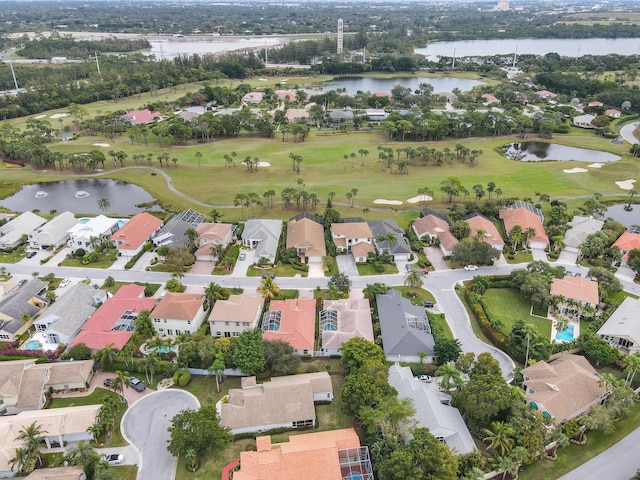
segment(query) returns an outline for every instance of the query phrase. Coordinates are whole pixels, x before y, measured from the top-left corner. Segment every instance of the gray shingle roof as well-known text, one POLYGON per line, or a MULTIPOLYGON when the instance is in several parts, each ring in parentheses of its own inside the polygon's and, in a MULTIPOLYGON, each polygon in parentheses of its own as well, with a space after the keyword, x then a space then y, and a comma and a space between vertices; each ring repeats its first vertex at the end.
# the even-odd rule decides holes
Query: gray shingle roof
POLYGON ((398 254, 406 254, 411 253, 411 249, 404 235, 404 231, 400 228, 394 220, 373 220, 367 222, 373 235, 374 242, 379 252, 380 251, 387 251, 393 255, 398 254), (379 240, 375 239, 380 235, 386 235, 391 232, 396 235, 396 241, 390 242, 387 240, 379 240))
POLYGON ((248 240, 259 241, 255 249, 257 257, 264 257, 274 259, 277 251, 283 223, 279 220, 259 219, 253 219, 246 222, 242 235, 243 240, 248 240))
POLYGON ((3 299, 0 303, 0 314, 11 318, 10 322, 0 320, 0 329, 14 334, 21 327, 21 316, 26 313, 32 316, 35 314, 42 308, 29 302, 34 296, 43 302, 41 303, 46 303, 44 297, 39 295, 47 286, 46 282, 37 279, 30 281, 14 293, 3 299))

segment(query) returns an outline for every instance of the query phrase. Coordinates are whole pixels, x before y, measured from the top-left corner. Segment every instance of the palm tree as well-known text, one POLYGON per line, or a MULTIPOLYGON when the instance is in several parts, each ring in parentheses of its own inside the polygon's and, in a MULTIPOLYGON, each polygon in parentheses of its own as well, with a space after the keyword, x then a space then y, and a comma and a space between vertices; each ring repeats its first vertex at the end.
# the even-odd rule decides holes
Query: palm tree
POLYGON ((109 209, 110 207, 110 202, 108 198, 104 197, 98 199, 97 203, 100 210, 105 211, 109 209))
POLYGON ((212 282, 204 289, 205 303, 205 310, 209 311, 213 306, 217 300, 229 298, 225 289, 219 285, 213 282, 212 282))
POLYGON ((23 448, 16 448, 15 455, 9 462, 11 469, 18 473, 27 474, 31 472, 35 469, 35 459, 27 449, 23 448))
POLYGON ((530 340, 537 338, 539 334, 537 328, 532 324, 526 324, 523 328, 527 342, 526 356, 525 359, 525 367, 528 366, 528 362, 530 345, 530 340))
POLYGON ((88 479, 94 478, 96 472, 101 462, 101 457, 87 442, 80 440, 76 447, 70 450, 68 454, 69 464, 74 465, 81 465, 88 479))
POLYGON ((198 152, 195 152, 195 156, 198 162, 198 163, 199 168, 201 164, 200 161, 202 157, 202 153, 200 151, 196 151, 198 152))
POLYGON ((627 355, 623 360, 623 364, 627 373, 625 384, 630 387, 633 383, 634 378, 637 371, 640 367, 640 352, 637 352, 632 355, 627 355))
POLYGON ((130 387, 131 383, 128 371, 120 372, 122 371, 116 371, 116 376, 112 382, 112 387, 116 393, 120 393, 122 404, 126 403, 126 399, 124 395, 124 387, 130 387))
POLYGON ((488 448, 503 456, 504 456, 513 448, 515 431, 511 424, 500 421, 491 422, 490 429, 485 428, 482 431, 485 436, 482 441, 489 443, 488 448))
POLYGON ((554 322, 554 326, 555 326, 557 332, 556 335, 568 329, 569 325, 570 325, 570 321, 567 317, 560 315, 558 316, 557 316, 554 322))
POLYGON ((209 218, 210 216, 212 222, 214 223, 218 222, 223 215, 217 208, 214 208, 209 211, 209 218))
POLYGON ((218 353, 215 358, 214 363, 207 369, 212 372, 213 372, 215 377, 216 383, 216 392, 220 394, 220 389, 219 382, 223 379, 224 375, 224 370, 226 367, 222 353, 218 353))
POLYGON ((114 347, 114 343, 109 343, 102 349, 96 352, 95 358, 103 369, 108 366, 111 366, 117 358, 118 352, 114 347))
POLYGON ((415 292, 416 289, 422 287, 425 276, 423 272, 417 269, 413 269, 404 275, 404 279, 403 284, 409 287, 411 291, 411 295, 414 299, 417 295, 415 292))
POLYGON ((459 370, 455 368, 454 364, 443 364, 436 370, 435 375, 438 376, 442 376, 442 379, 440 383, 440 387, 444 389, 447 394, 449 394, 451 385, 452 384, 458 388, 462 386, 462 378, 459 370))
POLYGON ((196 450, 192 448, 190 448, 186 451, 185 456, 185 461, 188 467, 193 470, 197 467, 198 458, 196 450))
POLYGON ((139 365, 145 372, 145 376, 148 384, 153 384, 153 377, 155 370, 156 365, 159 360, 158 353, 154 352, 149 355, 147 355, 141 360, 139 365))
POLYGON ((43 440, 43 434, 47 432, 39 425, 34 421, 29 427, 24 427, 20 430, 18 435, 15 439, 16 441, 20 441, 24 444, 22 448, 27 451, 30 458, 32 459, 29 463, 33 462, 35 466, 36 460, 38 465, 42 465, 42 460, 40 455, 39 448, 43 440))
POLYGON ((279 295, 280 289, 278 285, 274 280, 274 279, 270 277, 265 277, 267 278, 262 279, 261 284, 257 288, 257 292, 263 296, 263 298, 271 300, 279 295))

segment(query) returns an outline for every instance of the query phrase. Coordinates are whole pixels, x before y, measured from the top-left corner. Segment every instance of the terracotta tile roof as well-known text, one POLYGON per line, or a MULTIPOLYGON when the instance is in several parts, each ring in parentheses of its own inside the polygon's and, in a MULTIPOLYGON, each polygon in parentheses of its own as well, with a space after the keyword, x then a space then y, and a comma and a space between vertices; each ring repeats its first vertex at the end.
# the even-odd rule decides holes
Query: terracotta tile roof
POLYGON ((203 295, 188 293, 181 293, 167 292, 165 296, 161 299, 154 309, 151 318, 183 320, 192 322, 203 304, 203 295))
POLYGON ((335 330, 331 330, 327 329, 320 332, 322 340, 321 345, 323 349, 338 349, 349 340, 354 337, 361 337, 373 342, 374 338, 370 305, 368 299, 363 299, 347 298, 349 299, 331 300, 324 300, 323 307, 323 311, 335 311, 337 314, 337 324, 335 330))
POLYGON ((214 239, 222 240, 227 237, 230 233, 232 229, 232 225, 225 223, 200 223, 196 228, 196 232, 200 238, 205 237, 211 240, 216 240, 214 239))
POLYGON ((130 338, 133 332, 129 331, 112 330, 119 318, 127 311, 138 313, 143 310, 152 310, 156 302, 156 298, 144 298, 144 286, 131 284, 123 286, 97 310, 83 326, 80 332, 69 345, 72 346, 83 343, 93 350, 101 349, 110 343, 114 343, 114 348, 121 349, 130 338))
POLYGON ((294 121, 298 119, 307 118, 309 118, 310 114, 309 114, 308 110, 302 109, 288 109, 285 114, 285 118, 287 118, 287 120, 294 121))
POLYGON ((257 451, 241 452, 240 470, 233 475, 233 480, 342 480, 342 476, 338 451, 349 448, 358 449, 360 445, 358 436, 352 428, 345 429, 297 435, 291 435, 288 442, 272 445, 270 436, 256 438, 257 451))
POLYGON ((352 253, 355 257, 367 257, 369 252, 375 252, 375 249, 373 245, 368 243, 363 242, 359 242, 352 245, 351 249, 352 253))
POLYGON ((446 251, 452 252, 457 244, 459 243, 458 239, 456 238, 450 230, 446 230, 446 231, 438 234, 437 237, 440 241, 441 244, 446 251))
POLYGON ((335 223, 331 225, 331 232, 335 235, 348 238, 371 238, 372 234, 368 224, 365 222, 355 222, 353 223, 335 223))
POLYGON ((437 236, 444 231, 449 230, 449 223, 443 219, 435 215, 426 215, 415 220, 413 225, 417 235, 421 237, 427 233, 433 236, 437 236))
POLYGON ((612 247, 618 248, 623 254, 622 259, 626 261, 628 258, 628 252, 631 250, 640 248, 640 233, 625 232, 613 243, 612 247))
POLYGON ((269 311, 281 311, 282 315, 279 330, 273 330, 263 331, 263 338, 269 340, 282 340, 288 343, 296 350, 307 350, 311 351, 314 349, 315 329, 316 299, 289 299, 287 300, 275 300, 271 301, 269 311))
POLYGON ((479 229, 485 231, 482 241, 493 246, 504 246, 504 242, 500 234, 492 221, 480 214, 472 214, 464 219, 469 225, 472 228, 468 237, 475 238, 479 229))
POLYGON ((288 91, 276 91, 276 93, 279 99, 283 100, 287 99, 291 102, 296 102, 297 98, 297 97, 296 93, 288 91))
POLYGON ((67 467, 45 468, 37 469, 27 476, 22 478, 26 480, 79 480, 85 477, 83 469, 81 466, 65 466, 67 467))
POLYGON ((500 218, 503 219, 507 233, 509 232, 517 225, 521 226, 524 235, 529 228, 535 228, 536 235, 528 241, 530 242, 540 242, 548 244, 549 240, 540 217, 532 211, 523 207, 517 208, 507 208, 499 211, 500 218))
POLYGON ((566 276, 562 279, 553 278, 551 285, 550 292, 552 296, 562 296, 568 299, 579 301, 583 303, 589 303, 593 305, 597 305, 599 301, 598 283, 583 277, 568 277, 566 276))
POLYGON ((546 411, 550 413, 557 423, 570 419, 581 413, 591 405, 598 402, 607 392, 606 388, 600 385, 600 378, 597 373, 584 357, 572 354, 566 354, 551 362, 539 361, 521 371, 525 378, 524 383, 526 387, 525 399, 529 402, 534 402, 540 411, 546 411))
POLYGON ((254 322, 259 312, 261 312, 264 304, 264 300, 261 296, 244 294, 238 295, 231 295, 228 300, 217 300, 209 316, 209 321, 227 321, 254 322))
POLYGON ((137 214, 133 217, 110 237, 110 240, 116 244, 118 250, 136 250, 148 240, 163 224, 162 220, 146 212, 137 214))
POLYGON ((160 112, 156 111, 152 112, 148 109, 141 110, 130 111, 124 114, 131 124, 141 124, 150 122, 161 115, 160 112))
POLYGON ((326 252, 324 230, 322 225, 308 218, 301 218, 296 220, 292 220, 287 223, 287 227, 286 248, 302 248, 306 246, 305 257, 316 256, 325 256, 326 252))

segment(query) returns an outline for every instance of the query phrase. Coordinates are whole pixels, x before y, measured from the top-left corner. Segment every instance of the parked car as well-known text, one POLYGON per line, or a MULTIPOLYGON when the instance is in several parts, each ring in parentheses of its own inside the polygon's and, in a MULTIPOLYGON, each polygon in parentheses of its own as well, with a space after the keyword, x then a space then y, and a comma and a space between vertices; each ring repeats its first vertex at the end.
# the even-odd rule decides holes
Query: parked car
POLYGON ((478 270, 478 266, 474 265, 466 265, 464 268, 465 271, 474 271, 478 270))
POLYGON ((71 283, 71 280, 68 278, 66 278, 62 280, 59 285, 60 288, 63 288, 67 286, 71 283))
POLYGON ((112 378, 107 378, 103 381, 103 385, 108 388, 110 388, 112 386, 113 380, 112 378))
POLYGON ((422 271, 423 274, 427 275, 429 274, 429 270, 426 268, 425 267, 422 271))
POLYGON ((418 376, 414 377, 420 381, 427 383, 433 382, 432 381, 432 377, 428 375, 420 375, 418 376))
POLYGON ((412 266, 410 264, 406 264, 405 267, 407 272, 411 272, 412 270, 412 266))
POLYGON ((432 308, 434 305, 435 304, 431 301, 424 301, 423 305, 424 305, 425 308, 432 308))
POLYGON ((32 251, 31 251, 26 254, 26 258, 29 258, 27 259, 33 258, 36 254, 38 252, 32 251))
POLYGON ((239 259, 240 261, 244 261, 246 258, 246 253, 242 252, 241 254, 240 252, 239 259))
POLYGON ((142 381, 135 377, 130 377, 131 387, 135 389, 137 392, 141 392, 145 390, 146 386, 142 381))
POLYGON ((94 284, 93 283, 92 288, 97 289, 99 289, 99 285, 98 284, 94 284))
POLYGON ((276 275, 271 273, 264 273, 261 278, 264 279, 268 278, 275 279, 276 277, 276 275))
POLYGON ((28 284, 28 280, 24 279, 23 279, 18 282, 19 287, 21 287, 25 285, 27 282, 28 284))
POLYGON ((103 460, 107 462, 110 466, 122 464, 124 461, 124 455, 115 453, 114 454, 110 454, 106 455, 103 456, 103 460))

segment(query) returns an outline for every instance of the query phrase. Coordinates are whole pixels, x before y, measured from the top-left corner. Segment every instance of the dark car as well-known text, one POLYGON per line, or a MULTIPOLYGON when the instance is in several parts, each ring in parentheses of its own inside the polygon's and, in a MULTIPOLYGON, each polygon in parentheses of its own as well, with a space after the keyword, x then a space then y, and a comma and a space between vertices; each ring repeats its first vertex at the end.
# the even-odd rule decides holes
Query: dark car
POLYGON ((110 388, 112 386, 113 380, 112 378, 107 378, 103 381, 103 385, 108 388, 110 388))
POLYGON ((31 251, 26 254, 26 258, 28 258, 29 259, 34 257, 37 253, 38 252, 31 251))
POLYGON ((135 377, 130 377, 131 387, 135 389, 137 392, 141 392, 145 390, 146 389, 146 385, 140 380, 135 377))
POLYGON ((19 281, 18 284, 21 287, 25 285, 27 282, 28 284, 28 280, 24 279, 23 279, 19 281))
POLYGON ((268 278, 275 279, 276 275, 271 273, 264 273, 261 278, 264 279, 268 278))
POLYGON ((425 308, 432 308, 434 305, 435 304, 431 301, 424 301, 424 304, 423 304, 425 308))

